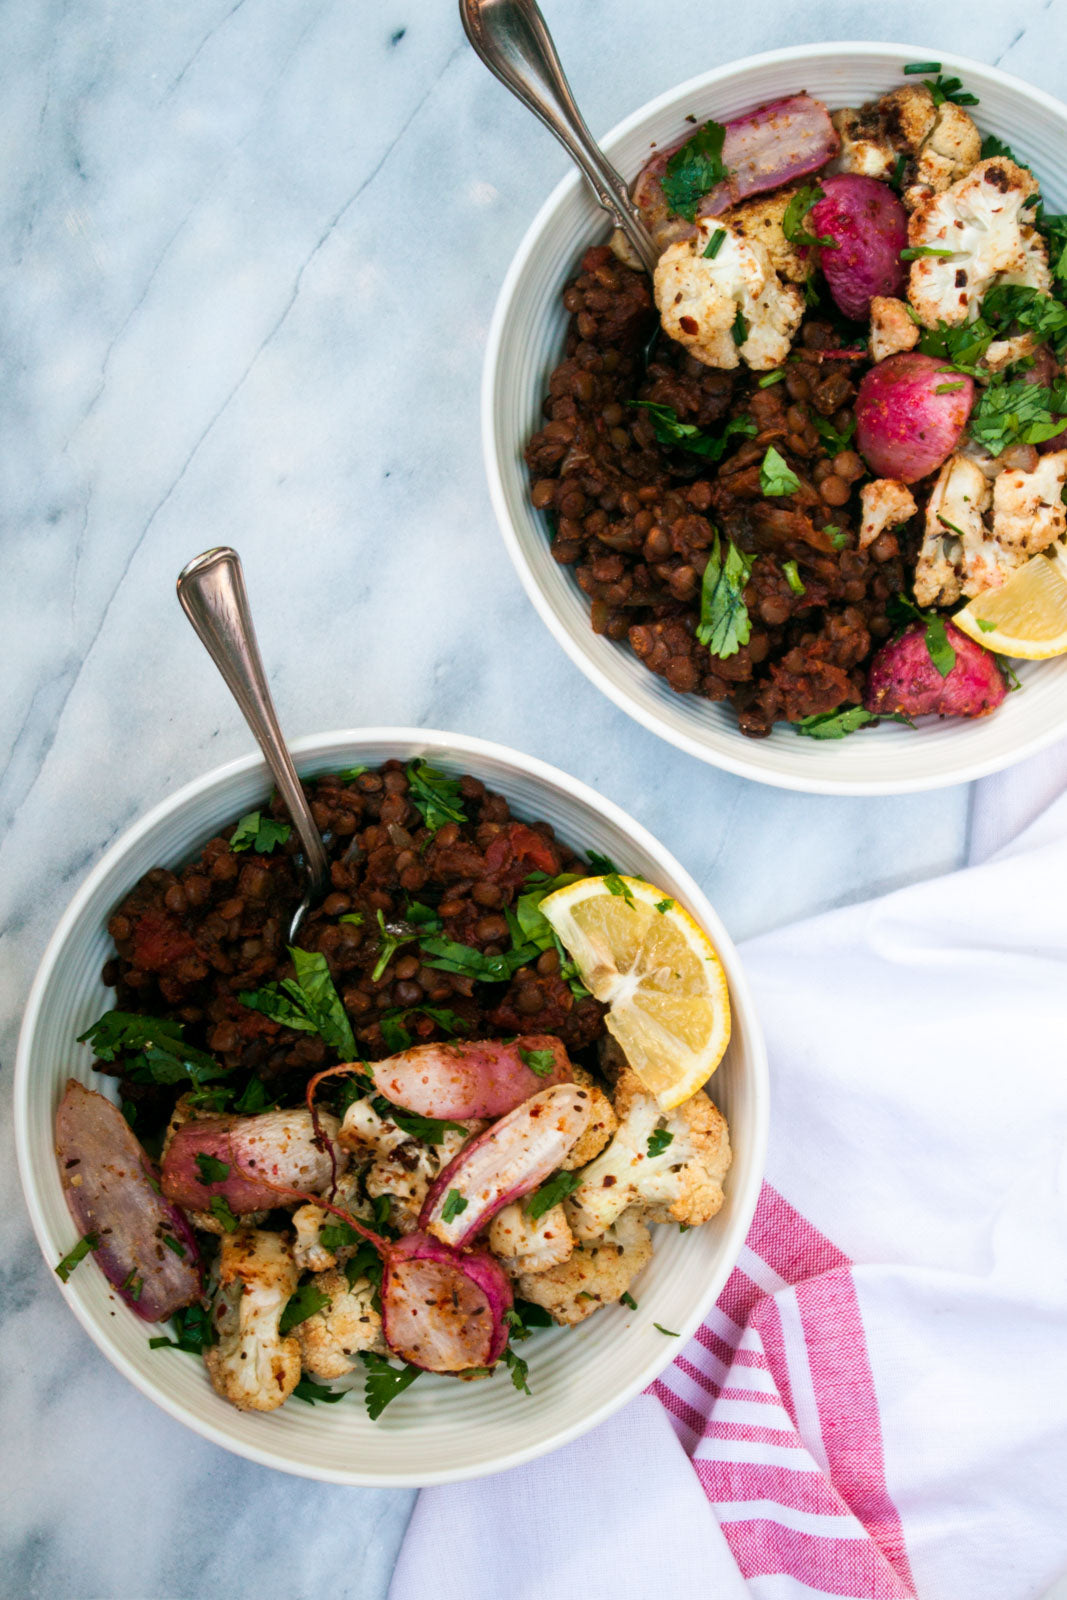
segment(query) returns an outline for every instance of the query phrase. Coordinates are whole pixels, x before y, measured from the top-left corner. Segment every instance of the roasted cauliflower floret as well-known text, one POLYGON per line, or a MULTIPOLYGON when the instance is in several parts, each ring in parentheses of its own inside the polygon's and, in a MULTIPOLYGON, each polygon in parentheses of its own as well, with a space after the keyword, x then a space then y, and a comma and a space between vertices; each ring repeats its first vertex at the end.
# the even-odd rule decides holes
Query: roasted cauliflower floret
POLYGON ((281 1337, 278 1324, 287 1303, 296 1288, 299 1276, 288 1241, 279 1234, 244 1227, 222 1237, 219 1262, 219 1288, 212 1307, 212 1323, 219 1341, 203 1353, 212 1387, 224 1398, 241 1410, 272 1411, 281 1405, 297 1385, 301 1371, 300 1346, 295 1337, 281 1337))
POLYGON ((774 271, 769 253, 760 242, 745 238, 715 217, 701 220, 693 237, 671 244, 659 259, 654 276, 654 294, 665 332, 705 365, 722 369, 736 369, 741 358, 754 370, 768 370, 784 362, 804 311, 803 295, 794 285, 783 285, 774 271), (704 255, 714 233, 724 233, 714 258, 704 255))
POLYGON ((618 1216, 613 1226, 596 1240, 579 1245, 565 1261, 544 1271, 520 1274, 515 1285, 520 1296, 543 1307, 558 1324, 572 1325, 584 1320, 603 1305, 617 1302, 651 1259, 652 1249, 650 1234, 639 1212, 630 1211, 618 1216))
POLYGON ((368 1098, 353 1102, 347 1110, 339 1135, 340 1144, 371 1163, 362 1176, 365 1192, 373 1199, 387 1194, 393 1201, 389 1220, 405 1234, 415 1230, 419 1213, 431 1183, 473 1134, 482 1130, 486 1123, 473 1119, 456 1128, 446 1129, 441 1143, 435 1146, 414 1139, 388 1117, 380 1116, 368 1098))
POLYGON ((723 1204, 722 1180, 732 1160, 727 1126, 720 1112, 702 1090, 670 1112, 662 1113, 655 1098, 646 1092, 631 1068, 623 1070, 615 1087, 615 1108, 620 1124, 609 1147, 581 1173, 582 1181, 571 1197, 569 1212, 575 1233, 582 1241, 600 1237, 626 1209, 634 1205, 655 1208, 648 1213, 651 1219, 698 1225, 712 1217, 723 1204))
POLYGON ((992 509, 992 537, 1003 553, 1025 559, 1042 551, 1067 532, 1067 510, 1062 499, 1064 484, 1067 479, 1067 449, 1041 455, 1034 470, 1008 469, 1000 472, 993 482, 992 509))
POLYGON ((357 1352, 372 1350, 383 1354, 386 1348, 381 1329, 381 1317, 372 1304, 374 1290, 367 1278, 359 1278, 350 1287, 343 1270, 332 1269, 316 1275, 312 1280, 315 1286, 328 1297, 328 1303, 296 1326, 295 1332, 299 1347, 303 1370, 319 1382, 328 1382, 345 1376, 355 1369, 357 1352))
POLYGON ((767 252, 774 270, 780 278, 788 282, 803 284, 813 275, 814 259, 810 250, 802 252, 785 235, 783 226, 785 214, 790 202, 799 191, 799 184, 768 195, 760 195, 731 207, 717 219, 720 226, 725 225, 745 240, 762 245, 767 252))
POLYGON ((972 118, 961 108, 950 101, 946 101, 937 109, 934 123, 921 145, 915 164, 914 180, 905 192, 905 203, 910 209, 929 193, 944 192, 954 182, 966 175, 979 161, 981 154, 981 136, 972 118))
POLYGON ((540 1273, 567 1260, 574 1248, 574 1239, 562 1203, 554 1206, 537 1219, 532 1219, 519 1201, 505 1207, 494 1217, 489 1230, 489 1247, 511 1275, 540 1273))
POLYGON ((954 604, 960 597, 966 574, 984 575, 987 580, 966 591, 973 594, 1004 581, 996 576, 996 554, 990 545, 982 515, 992 501, 989 485, 979 465, 962 454, 955 454, 942 467, 927 506, 924 538, 916 566, 914 588, 917 603, 921 606, 954 604))
POLYGON ((978 163, 969 174, 943 191, 919 202, 909 221, 909 247, 927 250, 947 250, 949 254, 922 256, 912 262, 907 296, 924 324, 932 329, 941 321, 958 326, 976 317, 983 295, 997 282, 1023 284, 1047 293, 1050 281, 1045 244, 1022 210, 1025 201, 1038 192, 1033 174, 1003 158, 997 156, 978 163))
MULTIPOLYGON (((294 1256, 299 1271, 323 1272, 348 1258, 359 1245, 355 1244, 332 1249, 322 1244, 321 1235, 323 1228, 339 1225, 339 1219, 319 1206, 309 1203, 296 1209, 291 1216, 295 1233, 294 1256)), ((356 1216, 369 1220, 373 1210, 360 1196, 360 1183, 357 1174, 349 1172, 340 1176, 335 1188, 328 1197, 338 1206, 356 1216)))
POLYGON ((877 363, 893 354, 911 350, 919 340, 919 329, 902 300, 888 296, 873 296, 870 305, 871 323, 869 345, 872 360, 877 363))
POLYGON ((929 90, 922 84, 908 83, 859 109, 846 109, 833 114, 832 119, 842 144, 834 165, 838 171, 885 179, 896 177, 904 157, 903 174, 909 185, 903 197, 909 208, 932 192, 942 190, 967 173, 980 158, 981 136, 969 115, 949 100, 937 107, 929 90))
POLYGON ((876 479, 863 486, 860 492, 862 511, 862 518, 858 541, 860 549, 866 549, 885 531, 906 523, 917 511, 915 500, 906 485, 898 481, 889 479, 876 479))

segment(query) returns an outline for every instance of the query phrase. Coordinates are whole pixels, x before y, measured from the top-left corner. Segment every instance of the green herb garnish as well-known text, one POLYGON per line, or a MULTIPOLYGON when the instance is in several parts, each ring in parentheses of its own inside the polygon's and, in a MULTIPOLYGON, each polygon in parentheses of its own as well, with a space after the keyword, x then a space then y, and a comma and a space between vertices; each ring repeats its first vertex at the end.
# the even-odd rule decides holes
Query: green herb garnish
POLYGON ((767 451, 760 468, 760 485, 762 493, 769 497, 788 495, 795 493, 800 488, 800 481, 777 450, 772 445, 767 451))
POLYGON ((1067 383, 1060 377, 1048 388, 1030 384, 1022 380, 1006 381, 995 378, 980 393, 971 413, 968 426, 972 437, 995 456, 1016 443, 1038 444, 1053 437, 1067 426, 1067 383))
POLYGON ((238 1225, 238 1220, 224 1196, 213 1196, 210 1201, 209 1210, 227 1233, 235 1231, 238 1225))
POLYGON ((317 1033, 342 1061, 349 1061, 359 1055, 348 1017, 332 979, 325 956, 319 952, 309 952, 290 945, 289 953, 294 965, 295 978, 268 985, 254 992, 242 991, 239 996, 243 1004, 294 1030, 317 1033))
POLYGON ((469 1202, 467 1198, 463 1197, 458 1189, 452 1187, 448 1192, 442 1209, 441 1218, 444 1223, 449 1223, 464 1212, 468 1207, 469 1202))
POLYGON ((743 593, 751 572, 754 556, 744 555, 730 540, 726 540, 726 554, 723 558, 720 534, 716 531, 710 557, 702 578, 700 617, 695 636, 715 657, 725 659, 735 654, 741 646, 747 644, 751 634, 751 624, 743 593))
POLYGON ((661 915, 666 913, 673 909, 675 902, 670 898, 666 898, 657 902, 654 909, 661 915))
POLYGON ((670 211, 690 222, 695 222, 698 202, 728 175, 722 157, 725 127, 710 119, 680 148, 668 158, 661 182, 662 191, 670 211))
POLYGON ((864 726, 879 721, 876 716, 861 706, 855 706, 846 709, 813 715, 794 721, 791 725, 796 733, 819 739, 840 739, 864 726))
POLYGON ((165 1234, 162 1236, 164 1245, 180 1258, 184 1258, 186 1254, 186 1247, 171 1235, 165 1234))
POLYGON ((917 246, 903 248, 900 253, 900 260, 907 261, 921 258, 932 257, 948 258, 957 253, 952 247, 917 246))
POLYGON ((803 227, 803 220, 811 209, 826 196, 819 184, 802 186, 791 198, 783 215, 782 230, 787 240, 795 244, 807 247, 840 248, 839 242, 828 235, 816 236, 803 227))
POLYGON ((747 341, 749 329, 745 318, 739 306, 732 327, 732 336, 738 347, 747 341))
POLYGON ((530 1396, 531 1392, 528 1383, 528 1363, 508 1346, 503 1353, 503 1358, 509 1370, 513 1386, 520 1392, 530 1396))
POLYGON ((279 1322, 279 1333, 284 1336, 316 1313, 331 1308, 331 1298, 311 1282, 300 1286, 290 1298, 282 1312, 279 1322))
POLYGON ((839 429, 827 418, 814 413, 812 420, 816 430, 826 445, 827 453, 834 457, 849 446, 856 428, 855 415, 849 417, 843 428, 839 429))
POLYGON ((309 1404, 322 1403, 336 1403, 343 1400, 348 1392, 344 1390, 337 1391, 316 1382, 305 1375, 298 1382, 292 1392, 292 1396, 309 1404))
POLYGON ((291 826, 264 815, 257 810, 240 819, 230 840, 230 848, 234 853, 251 849, 260 854, 270 854, 278 844, 286 843, 292 831, 291 826))
POLYGON ((749 416, 740 416, 729 419, 718 436, 712 436, 694 424, 680 422, 673 408, 653 402, 636 400, 629 403, 648 412, 658 442, 670 448, 678 448, 712 461, 719 461, 723 456, 731 439, 739 436, 752 437, 758 432, 755 422, 749 416))
POLYGON ((555 1070, 556 1060, 554 1053, 550 1050, 525 1050, 520 1048, 518 1053, 525 1065, 539 1077, 547 1077, 555 1070))
POLYGON ((81 1238, 67 1255, 63 1257, 53 1270, 63 1283, 67 1282, 71 1274, 80 1262, 98 1246, 99 1240, 97 1233, 89 1233, 81 1238))
POLYGON ((209 1154, 199 1153, 195 1157, 195 1162, 200 1174, 200 1180, 203 1185, 208 1186, 223 1182, 228 1178, 231 1169, 230 1165, 209 1154))
POLYGON ((758 380, 758 387, 762 389, 769 387, 784 379, 785 375, 783 370, 779 369, 765 375, 758 380))
POLYGON ((625 1291, 620 1297, 620 1303, 632 1310, 638 1310, 638 1304, 629 1291, 625 1291))
POLYGON ((398 1369, 382 1356, 369 1351, 360 1351, 360 1358, 367 1369, 364 1397, 367 1411, 371 1420, 377 1420, 385 1408, 417 1379, 422 1369, 407 1363, 398 1369))
POLYGON ((578 1188, 582 1180, 580 1174, 568 1171, 560 1171, 551 1177, 525 1200, 524 1209, 532 1220, 536 1221, 578 1188))
POLYGON ((193 1355, 201 1356, 204 1350, 217 1343, 217 1334, 212 1322, 210 1310, 196 1302, 190 1306, 179 1309, 171 1319, 171 1326, 177 1337, 173 1338, 158 1336, 149 1340, 149 1348, 173 1347, 193 1355))
POLYGON ((657 1330, 666 1336, 673 1337, 681 1337, 678 1333, 665 1328, 656 1321, 653 1325, 657 1330))
POLYGON ((630 907, 634 907, 635 903, 632 892, 622 877, 616 873, 606 874, 603 881, 605 886, 613 896, 622 897, 630 907))
POLYGON ((726 237, 726 231, 719 227, 712 234, 706 247, 702 253, 704 258, 715 259, 726 237))
POLYGON ((797 596, 803 596, 806 592, 806 588, 800 577, 796 560, 790 560, 782 563, 782 571, 793 594, 797 596))
POLYGON ((649 1135, 647 1143, 647 1153, 649 1157, 656 1157, 662 1154, 673 1142, 674 1137, 673 1133, 666 1129, 657 1128, 649 1135))
POLYGON ((520 968, 541 953, 536 945, 528 943, 502 954, 490 956, 470 946, 442 937, 431 937, 422 940, 420 950, 426 966, 439 970, 467 975, 484 982, 505 982, 520 968))
POLYGON ((409 797, 422 817, 426 826, 434 833, 449 821, 462 823, 468 820, 461 803, 459 781, 424 762, 411 762, 406 769, 409 785, 409 797))
POLYGON ((110 1062, 120 1056, 135 1052, 125 1065, 126 1074, 134 1081, 173 1084, 187 1078, 197 1085, 226 1075, 226 1071, 210 1055, 183 1042, 183 1025, 171 1020, 158 1019, 112 1010, 103 1014, 77 1041, 88 1042, 99 1059, 110 1062))

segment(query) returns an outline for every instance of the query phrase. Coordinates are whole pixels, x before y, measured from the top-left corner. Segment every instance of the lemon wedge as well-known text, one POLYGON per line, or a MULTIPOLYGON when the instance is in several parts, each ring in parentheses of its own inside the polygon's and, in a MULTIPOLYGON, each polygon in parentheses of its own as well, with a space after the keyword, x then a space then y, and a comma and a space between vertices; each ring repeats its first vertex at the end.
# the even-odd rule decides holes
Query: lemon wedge
POLYGON ((956 626, 978 643, 997 653, 1028 659, 1043 659, 1067 652, 1067 547, 1058 541, 1049 552, 1034 556, 1000 588, 981 593, 952 618, 956 626))
POLYGON ((605 1023, 640 1080, 665 1112, 685 1101, 704 1085, 720 1062, 730 1039, 731 1025, 727 980, 718 954, 702 929, 667 893, 642 880, 613 874, 587 878, 553 892, 540 902, 540 908, 578 968, 584 986, 609 1008, 605 1023))

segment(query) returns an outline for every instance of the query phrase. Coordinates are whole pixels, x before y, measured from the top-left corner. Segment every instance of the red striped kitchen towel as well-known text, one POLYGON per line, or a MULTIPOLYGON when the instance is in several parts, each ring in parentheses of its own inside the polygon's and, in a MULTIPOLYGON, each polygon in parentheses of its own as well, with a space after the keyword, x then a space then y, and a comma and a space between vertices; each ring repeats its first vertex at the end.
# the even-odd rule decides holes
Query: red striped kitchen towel
POLYGON ((663 1402, 745 1579, 784 1574, 819 1592, 875 1600, 905 1600, 915 1594, 900 1518, 886 1489, 880 1426, 871 1369, 849 1259, 766 1183, 740 1258, 714 1310, 684 1351, 650 1390, 663 1402))

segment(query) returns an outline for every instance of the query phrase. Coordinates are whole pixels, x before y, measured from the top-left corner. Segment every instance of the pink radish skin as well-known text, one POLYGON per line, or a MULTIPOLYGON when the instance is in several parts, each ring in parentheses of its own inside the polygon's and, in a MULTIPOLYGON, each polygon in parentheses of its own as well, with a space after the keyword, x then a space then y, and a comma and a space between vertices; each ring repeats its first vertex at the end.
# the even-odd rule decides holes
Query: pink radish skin
POLYGON ((430 1187, 419 1218, 420 1227, 456 1249, 468 1245, 504 1206, 536 1189, 561 1163, 586 1128, 592 1112, 589 1091, 573 1083, 542 1090, 463 1147, 430 1187), (465 1203, 447 1222, 443 1215, 451 1190, 465 1203))
MULTIPOLYGON (((697 207, 697 218, 719 214, 742 199, 774 189, 817 171, 836 154, 840 144, 825 104, 803 93, 769 103, 725 124, 723 159, 730 177, 702 198, 697 207)), ((637 177, 631 192, 659 248, 695 233, 695 225, 669 212, 661 186, 668 159, 693 136, 693 129, 684 140, 655 154, 637 177)))
POLYGON ((93 1233, 99 1241, 93 1253, 102 1271, 129 1308, 146 1322, 160 1322, 198 1298, 203 1284, 195 1235, 181 1211, 162 1197, 155 1185, 155 1171, 119 1109, 103 1096, 70 1079, 56 1117, 56 1147, 64 1193, 71 1216, 82 1237, 93 1233))
POLYGON ((418 1114, 441 1119, 498 1118, 510 1112, 543 1088, 574 1080, 565 1045, 553 1035, 529 1035, 506 1042, 491 1040, 416 1046, 368 1067, 378 1090, 393 1103, 418 1114), (534 1052, 551 1054, 554 1064, 547 1074, 534 1073, 522 1058, 534 1052))
POLYGON ((1008 688, 994 656, 946 620, 946 637, 956 652, 956 663, 944 679, 932 662, 925 641, 925 627, 921 623, 881 647, 871 665, 864 705, 869 711, 884 715, 900 713, 913 717, 930 714, 973 718, 990 714, 1004 699, 1008 688))
POLYGON ((236 1216, 277 1205, 279 1186, 318 1194, 326 1190, 348 1163, 348 1154, 335 1142, 339 1126, 337 1118, 326 1112, 316 1112, 328 1148, 323 1149, 317 1141, 312 1114, 301 1108, 246 1117, 216 1116, 190 1120, 178 1128, 163 1158, 162 1188, 165 1196, 190 1210, 208 1210, 214 1197, 222 1197, 236 1216), (217 1183, 206 1183, 195 1158, 199 1155, 213 1158, 230 1168, 226 1177, 217 1183))
POLYGON ((855 403, 857 448, 874 474, 912 484, 939 468, 956 447, 969 417, 974 395, 974 383, 936 358, 915 351, 895 354, 867 371, 860 383, 855 403))
POLYGON ((887 184, 866 176, 842 174, 822 181, 824 197, 812 207, 806 227, 815 237, 832 239, 837 247, 822 246, 819 261, 834 300, 845 316, 858 320, 866 319, 873 295, 896 296, 904 286, 905 270, 899 254, 907 243, 907 215, 898 197, 887 184))
POLYGON ((381 1295, 384 1338, 392 1353, 427 1371, 450 1373, 495 1365, 508 1343, 508 1327, 505 1317, 513 1302, 511 1284, 501 1265, 486 1251, 461 1254, 428 1234, 416 1232, 389 1246, 385 1259, 381 1295))

